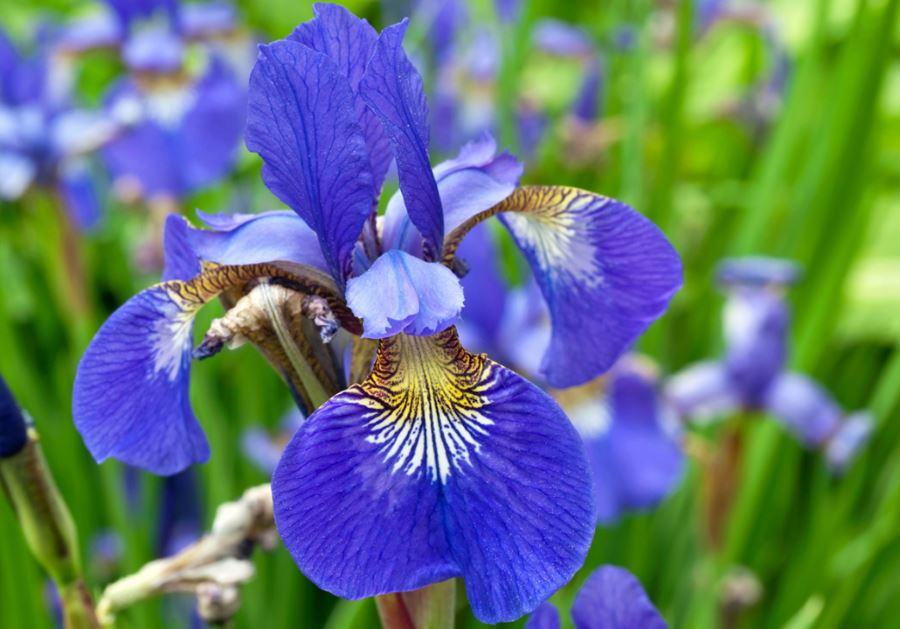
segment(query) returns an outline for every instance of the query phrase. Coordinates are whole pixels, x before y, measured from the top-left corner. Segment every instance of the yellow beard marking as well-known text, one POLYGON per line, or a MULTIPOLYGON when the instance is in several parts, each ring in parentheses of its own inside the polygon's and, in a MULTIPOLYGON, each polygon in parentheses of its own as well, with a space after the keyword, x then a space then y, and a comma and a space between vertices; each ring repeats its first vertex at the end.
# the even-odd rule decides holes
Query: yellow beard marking
POLYGON ((480 411, 489 403, 487 395, 495 385, 495 367, 485 356, 468 354, 460 345, 454 327, 432 337, 416 337, 400 334, 380 342, 372 372, 365 382, 350 389, 353 400, 367 409, 367 420, 372 434, 366 439, 371 443, 379 445, 385 461, 392 464, 392 471, 413 475, 425 473, 433 480, 445 482, 452 473, 463 471, 488 434, 488 427, 495 423, 480 411))

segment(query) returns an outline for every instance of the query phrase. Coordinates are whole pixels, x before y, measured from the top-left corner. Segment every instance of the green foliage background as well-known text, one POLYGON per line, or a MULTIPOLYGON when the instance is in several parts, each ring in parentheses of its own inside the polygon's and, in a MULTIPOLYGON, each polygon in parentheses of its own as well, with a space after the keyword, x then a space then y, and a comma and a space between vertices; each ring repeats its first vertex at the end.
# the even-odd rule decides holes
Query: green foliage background
MULTIPOLYGON (((894 627, 900 614, 900 115, 900 25, 897 0, 781 0, 770 4, 793 61, 781 110, 760 133, 718 112, 722 104, 743 94, 768 68, 760 37, 752 28, 724 24, 698 39, 692 26, 692 3, 613 0, 569 3, 531 0, 520 25, 504 31, 499 106, 510 113, 520 89, 533 90, 559 111, 574 87, 571 74, 535 61, 526 36, 534 18, 551 15, 583 25, 606 50, 605 120, 616 139, 594 167, 572 167, 560 134, 555 132, 526 171, 527 182, 577 185, 628 201, 660 224, 684 255, 686 283, 669 312, 648 334, 640 346, 669 372, 720 351, 720 297, 712 283, 712 266, 724 255, 756 253, 789 257, 805 265, 806 279, 790 293, 794 312, 791 365, 823 381, 846 409, 870 408, 878 426, 869 444, 844 478, 830 477, 819 454, 805 452, 773 422, 754 417, 744 427, 748 448, 724 548, 714 555, 705 550, 699 533, 700 469, 694 463, 680 489, 655 512, 626 517, 614 527, 599 529, 586 567, 554 600, 567 609, 578 585, 600 563, 616 563, 632 569, 673 627, 716 627, 723 576, 735 566, 748 566, 763 584, 762 600, 739 619, 742 627, 894 627), (635 47, 624 52, 611 45, 622 24, 635 28, 635 47)), ((71 385, 79 356, 102 320, 131 294, 155 280, 135 270, 131 255, 145 218, 109 199, 109 221, 98 235, 75 243, 86 263, 87 310, 76 310, 61 245, 66 234, 49 199, 34 195, 20 203, 2 205, 0 223, 0 370, 35 420, 52 467, 75 516, 85 553, 97 532, 113 529, 124 538, 126 550, 121 571, 131 571, 152 558, 159 482, 143 477, 144 501, 134 512, 125 509, 117 463, 94 464, 70 420, 71 385)), ((250 425, 274 426, 291 403, 284 386, 253 349, 245 348, 193 366, 192 403, 211 440, 213 459, 200 468, 207 519, 218 504, 267 479, 240 455, 241 430, 250 425)), ((310 585, 281 548, 256 557, 258 576, 246 589, 237 627, 371 627, 376 621, 372 602, 339 602, 310 585)), ((28 554, 7 503, 0 501, 0 627, 50 627, 45 600, 45 577, 28 554)), ((281 37, 312 13, 309 4, 297 0, 239 1, 248 22, 268 39, 281 37)), ((186 208, 227 211, 236 189, 249 189, 265 206, 274 202, 259 182, 256 157, 246 156, 232 179, 193 198, 186 208)), ((75 13, 87 5, 69 0, 44 0, 3 6, 0 23, 22 37, 41 15, 75 13)), ((156 627, 179 622, 170 604, 143 603, 122 616, 122 627, 156 627)), ((85 97, 96 99, 113 70, 98 62, 80 78, 85 97)), ((348 6, 380 27, 381 5, 357 0, 348 6)), ((478 19, 494 20, 490 2, 471 3, 478 19)), ((504 116, 503 143, 513 145, 512 116, 504 116)), ((713 448, 721 430, 703 433, 713 448)), ((197 326, 220 314, 213 305, 197 326)), ((459 626, 478 624, 464 611, 459 626)), ((94 566, 92 586, 103 586, 94 566)))

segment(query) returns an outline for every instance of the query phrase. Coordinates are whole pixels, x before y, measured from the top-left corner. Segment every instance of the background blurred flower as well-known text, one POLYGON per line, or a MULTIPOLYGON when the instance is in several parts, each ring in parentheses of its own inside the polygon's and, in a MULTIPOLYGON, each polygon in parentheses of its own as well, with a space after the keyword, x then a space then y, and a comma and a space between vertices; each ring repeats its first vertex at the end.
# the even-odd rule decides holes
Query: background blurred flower
MULTIPOLYGON (((666 395, 679 413, 697 421, 739 412, 767 411, 807 447, 829 449, 832 439, 847 445, 835 469, 842 469, 864 439, 847 438, 844 415, 827 392, 808 377, 784 370, 787 353, 788 306, 784 300, 785 288, 799 278, 799 268, 791 262, 767 258, 743 258, 723 261, 719 267, 719 279, 727 293, 724 320, 726 348, 724 361, 701 362, 673 376, 667 385, 666 395)), ((865 415, 857 415, 854 425, 866 422, 865 415)), ((851 435, 859 428, 849 428, 851 435)))
MULTIPOLYGON (((580 589, 571 608, 571 616, 575 629, 665 629, 667 624, 648 597, 641 584, 631 573, 621 567, 610 565, 602 565, 591 574, 580 589)), ((546 601, 531 615, 525 625, 525 629, 559 629, 561 625, 559 615, 554 606, 546 601)))
POLYGON ((18 52, 4 32, 0 30, 0 149, 0 200, 20 199, 32 185, 44 187, 59 197, 74 224, 83 230, 95 227, 102 214, 87 156, 114 139, 131 120, 131 116, 120 110, 105 112, 91 112, 73 107, 70 94, 51 77, 46 43, 38 44, 38 48, 31 57, 25 57, 18 52))

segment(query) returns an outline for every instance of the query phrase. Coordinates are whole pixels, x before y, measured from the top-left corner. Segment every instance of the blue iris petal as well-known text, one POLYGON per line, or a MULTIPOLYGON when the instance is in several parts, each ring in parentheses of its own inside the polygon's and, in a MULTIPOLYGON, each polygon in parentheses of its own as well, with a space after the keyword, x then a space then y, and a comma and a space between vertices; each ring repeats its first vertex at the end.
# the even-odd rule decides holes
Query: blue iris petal
POLYGON ((201 262, 191 242, 191 233, 193 229, 186 219, 176 214, 171 214, 166 217, 163 234, 164 266, 162 277, 162 281, 177 280, 188 280, 198 275, 201 270, 201 262))
POLYGON ((224 33, 235 29, 238 25, 236 12, 234 6, 230 2, 215 1, 211 2, 185 3, 179 7, 179 29, 182 36, 189 39, 202 38, 220 33, 224 33))
POLYGON ((571 612, 576 629, 666 629, 667 624, 649 599, 640 582, 626 570, 617 566, 605 565, 597 569, 588 579, 576 597, 571 612))
POLYGON ((375 195, 365 139, 357 119, 352 89, 347 79, 327 56, 294 41, 285 40, 261 47, 259 57, 250 79, 250 97, 246 137, 248 148, 263 157, 263 179, 271 191, 295 211, 318 235, 322 252, 336 281, 342 286, 348 270, 352 249, 372 208, 375 195))
MULTIPOLYGON (((184 231, 184 238, 195 259, 222 264, 242 265, 275 261, 287 261, 305 265, 328 272, 328 266, 320 249, 317 236, 296 213, 288 210, 277 210, 251 215, 198 214, 213 230, 191 228, 183 217, 171 216, 167 219, 167 225, 184 231)), ((164 280, 175 277, 164 276, 164 280)), ((187 276, 193 278, 196 272, 187 276)))
POLYGON ((560 629, 561 625, 559 613, 553 605, 548 602, 544 602, 530 615, 524 626, 524 629, 560 629))
POLYGON ((140 30, 129 37, 122 48, 122 59, 129 69, 136 72, 169 73, 177 72, 182 66, 184 57, 184 47, 180 38, 167 27, 155 27, 140 30))
POLYGON ((551 386, 565 387, 584 383, 608 369, 667 307, 670 300, 681 285, 681 264, 677 253, 656 226, 624 203, 574 188, 554 187, 523 187, 503 203, 511 210, 499 215, 508 228, 527 258, 549 307, 552 324, 551 342, 542 364, 542 373, 551 386))
POLYGON ((381 123, 376 115, 366 104, 359 93, 359 85, 376 44, 377 33, 366 20, 358 18, 341 6, 329 4, 315 4, 314 9, 315 19, 298 26, 288 38, 326 55, 333 61, 337 69, 347 78, 354 97, 354 107, 366 142, 369 158, 374 190, 379 191, 393 157, 390 142, 381 123))
POLYGON ((826 452, 827 461, 832 471, 839 474, 843 472, 853 459, 859 450, 866 444, 874 429, 873 417, 867 412, 859 412, 850 415, 842 422, 836 433, 832 435, 827 445, 826 452))
POLYGON ((817 446, 823 444, 838 428, 843 415, 842 411, 827 391, 807 376, 794 373, 784 373, 779 376, 768 389, 763 401, 766 409, 775 419, 779 421, 799 440, 807 446, 817 446))
POLYGON ((727 286, 736 285, 754 285, 758 286, 773 285, 787 285, 795 282, 801 277, 801 269, 796 263, 786 260, 761 256, 749 256, 747 257, 726 259, 719 263, 717 270, 718 281, 727 286))
POLYGON ((452 577, 462 577, 475 616, 487 623, 513 620, 532 610, 569 579, 582 564, 593 534, 594 520, 589 472, 578 436, 559 407, 543 392, 505 367, 462 351, 452 330, 432 338, 398 336, 383 341, 372 374, 366 382, 340 393, 314 413, 290 442, 272 480, 276 520, 284 542, 303 572, 322 588, 349 599, 413 589, 452 577))
POLYGON ((27 433, 24 416, 13 395, 2 376, 0 376, 0 458, 8 457, 20 452, 27 442, 27 433))
MULTIPOLYGON (((510 195, 516 187, 523 170, 523 164, 507 152, 497 154, 496 142, 488 133, 462 147, 456 158, 438 164, 433 171, 443 208, 445 229, 448 233, 476 214, 488 209, 510 195)), ((384 219, 383 238, 386 248, 399 248, 420 256, 422 237, 409 217, 404 195, 397 193, 389 200, 384 219)))
POLYGON ((458 279, 449 269, 441 264, 427 262, 399 250, 391 250, 379 257, 363 275, 351 279, 348 284, 347 302, 354 314, 363 320, 364 336, 370 338, 381 338, 402 332, 415 335, 429 335, 443 330, 455 322, 463 305, 463 292, 458 279))
POLYGON ((444 222, 441 200, 432 170, 428 151, 429 139, 428 109, 421 77, 403 51, 402 40, 407 24, 407 20, 386 28, 379 37, 372 57, 360 85, 360 94, 372 110, 379 116, 391 141, 396 160, 400 187, 410 218, 424 238, 433 256, 439 256, 443 242, 444 222))
POLYGON ((746 406, 756 406, 765 391, 782 370, 787 356, 787 332, 789 317, 787 306, 780 295, 757 287, 738 286, 730 290, 724 313, 726 349, 725 361, 730 377, 743 399, 746 406))
POLYGON ((139 293, 118 309, 103 325, 87 349, 79 365, 73 391, 73 415, 76 425, 92 455, 99 462, 111 457, 159 474, 174 474, 193 463, 206 461, 210 455, 207 442, 190 406, 189 393, 193 314, 165 285, 158 285, 139 293))
POLYGON ((654 506, 671 493, 681 480, 684 467, 684 453, 665 423, 664 408, 657 394, 655 382, 637 369, 630 369, 626 366, 617 366, 612 376, 611 389, 607 409, 588 406, 577 413, 570 414, 583 436, 589 461, 592 467, 599 522, 608 523, 615 521, 622 513, 654 506), (608 417, 578 417, 585 412, 608 413, 608 417), (607 421, 609 426, 598 426, 607 421), (592 431, 593 425, 601 429, 592 431))
POLYGON ((733 384, 726 368, 722 363, 714 361, 705 361, 688 367, 669 379, 666 385, 665 395, 679 414, 700 421, 713 419, 739 409, 742 403, 739 393, 733 384))
POLYGON ((153 101, 158 104, 165 100, 168 108, 164 114, 152 108, 142 92, 134 83, 126 82, 116 87, 109 99, 111 110, 119 103, 132 101, 140 103, 146 113, 145 118, 104 147, 103 156, 114 178, 134 180, 140 187, 140 193, 146 199, 161 195, 180 198, 225 176, 234 165, 244 122, 245 96, 239 82, 221 61, 215 60, 206 73, 198 82, 168 93, 155 95, 153 101))
POLYGON ((59 190, 66 209, 74 225, 80 230, 89 231, 97 227, 102 217, 102 208, 89 170, 83 162, 78 161, 60 166, 60 173, 59 190))

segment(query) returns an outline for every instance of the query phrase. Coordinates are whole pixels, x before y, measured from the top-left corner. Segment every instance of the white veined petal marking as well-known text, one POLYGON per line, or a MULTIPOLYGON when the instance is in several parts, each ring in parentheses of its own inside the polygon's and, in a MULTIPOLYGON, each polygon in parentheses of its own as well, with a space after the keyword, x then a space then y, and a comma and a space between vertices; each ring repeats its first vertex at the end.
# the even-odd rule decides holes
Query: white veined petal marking
POLYGON ((576 283, 593 289, 604 281, 604 274, 600 264, 593 224, 592 216, 611 200, 574 189, 550 187, 540 193, 551 198, 542 198, 533 211, 525 212, 511 212, 504 214, 504 219, 522 247, 533 252, 538 264, 543 271, 557 278, 566 274, 576 283))
POLYGON ((366 409, 364 416, 371 432, 366 441, 376 445, 392 472, 411 476, 424 474, 433 481, 445 483, 452 474, 462 473, 473 461, 494 422, 484 412, 489 400, 487 395, 496 384, 496 371, 486 357, 469 354, 459 344, 453 328, 433 337, 412 337, 401 334, 381 341, 373 370, 366 382, 347 391, 353 401, 366 409))
POLYGON ((164 290, 163 294, 153 296, 163 302, 159 307, 160 312, 163 316, 153 322, 153 330, 151 334, 151 342, 154 354, 153 372, 148 374, 148 378, 155 378, 157 374, 163 371, 167 372, 169 380, 173 381, 177 379, 181 369, 185 347, 191 343, 192 337, 192 324, 197 308, 185 308, 176 295, 164 290))

